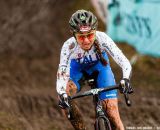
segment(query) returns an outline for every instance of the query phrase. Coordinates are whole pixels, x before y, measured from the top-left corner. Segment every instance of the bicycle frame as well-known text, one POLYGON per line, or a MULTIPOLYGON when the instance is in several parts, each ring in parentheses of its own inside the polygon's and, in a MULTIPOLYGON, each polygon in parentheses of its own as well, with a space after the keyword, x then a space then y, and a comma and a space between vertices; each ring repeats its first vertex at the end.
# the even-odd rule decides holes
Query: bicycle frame
POLYGON ((102 118, 103 118, 103 119, 106 123, 103 125, 107 125, 108 129, 109 130, 111 130, 111 127, 110 122, 107 116, 105 111, 103 109, 102 102, 103 101, 99 100, 98 94, 94 95, 93 96, 93 102, 95 106, 95 113, 96 117, 95 122, 94 128, 95 126, 95 130, 101 130, 98 128, 99 126, 98 127, 99 123, 99 119, 102 118))
POLYGON ((111 126, 108 118, 104 110, 103 109, 102 102, 99 98, 99 93, 105 91, 113 90, 114 89, 118 89, 119 87, 119 85, 111 86, 110 87, 106 89, 107 88, 96 88, 96 83, 94 79, 91 79, 87 80, 89 85, 91 88, 91 90, 83 92, 84 93, 78 93, 75 95, 69 98, 71 99, 71 100, 76 98, 85 97, 83 96, 88 96, 92 95, 93 97, 93 101, 95 108, 96 119, 95 122, 95 130, 102 130, 98 128, 99 126, 99 119, 103 119, 104 123, 105 123, 103 127, 108 128, 107 130, 111 130, 111 126))
MULTIPOLYGON (((90 87, 91 85, 91 89, 87 91, 80 93, 78 93, 70 97, 70 100, 77 98, 80 98, 86 96, 93 96, 93 102, 95 106, 96 118, 95 126, 95 130, 102 130, 98 128, 99 120, 101 118, 103 118, 103 120, 105 123, 104 125, 106 126, 103 126, 108 128, 104 130, 111 130, 111 128, 109 120, 104 110, 103 109, 102 104, 100 99, 99 101, 99 93, 101 92, 108 91, 116 89, 120 89, 119 84, 113 86, 109 86, 105 88, 94 88, 96 87, 96 83, 94 79, 90 79, 88 80, 87 80, 89 84, 90 87)), ((128 93, 124 93, 125 99, 127 106, 131 106, 131 103, 128 96, 128 93)))
MULTIPOLYGON (((108 130, 111 130, 111 127, 110 122, 107 116, 105 111, 103 109, 102 102, 99 98, 99 93, 97 93, 95 92, 97 94, 93 95, 93 101, 95 108, 95 116, 96 114, 95 125, 94 123, 95 130, 100 130, 99 125, 99 119, 102 118, 105 122, 104 126, 102 127, 106 127, 107 124, 108 130)), ((88 82, 91 87, 91 89, 96 90, 95 87, 96 89, 96 81, 92 79, 90 80, 88 80, 88 82)), ((92 92, 94 93, 94 91, 92 92)))
MULTIPOLYGON (((95 107, 95 111, 96 117, 101 116, 105 116, 105 112, 103 110, 102 103, 99 99, 99 93, 98 93, 94 95, 93 96, 93 102, 95 107)), ((96 89, 95 81, 91 80, 88 81, 90 85, 92 90, 96 90, 95 87, 96 89), (93 83, 92 84, 92 82, 93 82, 93 83)), ((93 92, 94 94, 94 91, 93 92)))

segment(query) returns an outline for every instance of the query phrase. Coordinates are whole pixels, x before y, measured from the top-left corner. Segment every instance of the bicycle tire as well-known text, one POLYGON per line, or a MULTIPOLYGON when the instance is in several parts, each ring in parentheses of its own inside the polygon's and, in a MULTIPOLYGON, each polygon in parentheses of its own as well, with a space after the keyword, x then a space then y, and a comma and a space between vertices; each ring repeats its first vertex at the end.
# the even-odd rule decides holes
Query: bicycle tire
POLYGON ((111 130, 111 128, 110 123, 108 119, 103 117, 100 117, 96 120, 95 125, 95 130, 111 130))

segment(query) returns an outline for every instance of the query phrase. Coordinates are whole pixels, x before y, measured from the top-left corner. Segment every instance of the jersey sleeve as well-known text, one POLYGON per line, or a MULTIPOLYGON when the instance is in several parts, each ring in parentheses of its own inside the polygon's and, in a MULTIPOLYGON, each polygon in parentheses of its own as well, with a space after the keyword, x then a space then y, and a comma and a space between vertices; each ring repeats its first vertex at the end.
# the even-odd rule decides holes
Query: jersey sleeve
POLYGON ((60 57, 60 62, 57 73, 57 80, 56 89, 59 95, 60 94, 65 93, 68 80, 69 80, 69 71, 70 57, 72 53, 72 49, 74 48, 72 48, 74 43, 73 44, 70 39, 66 41, 62 47, 60 57))
POLYGON ((103 40, 102 43, 102 47, 104 47, 114 60, 122 69, 123 74, 123 78, 131 79, 130 78, 132 68, 130 63, 129 61, 122 52, 113 41, 111 38, 104 33, 102 33, 103 40))

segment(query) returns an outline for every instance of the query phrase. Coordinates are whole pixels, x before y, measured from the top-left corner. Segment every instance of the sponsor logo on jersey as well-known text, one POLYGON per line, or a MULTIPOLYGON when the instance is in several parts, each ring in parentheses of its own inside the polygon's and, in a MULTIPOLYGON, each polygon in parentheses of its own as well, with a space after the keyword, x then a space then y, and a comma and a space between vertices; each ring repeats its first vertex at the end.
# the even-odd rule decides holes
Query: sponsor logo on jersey
POLYGON ((78 58, 81 58, 82 56, 82 54, 80 53, 78 53, 78 58))
MULTIPOLYGON (((82 57, 78 57, 77 60, 79 63, 85 64, 89 64, 94 62, 98 60, 99 58, 98 54, 97 53, 94 59, 92 55, 90 55, 82 57)), ((79 54, 81 54, 80 52, 79 54)))

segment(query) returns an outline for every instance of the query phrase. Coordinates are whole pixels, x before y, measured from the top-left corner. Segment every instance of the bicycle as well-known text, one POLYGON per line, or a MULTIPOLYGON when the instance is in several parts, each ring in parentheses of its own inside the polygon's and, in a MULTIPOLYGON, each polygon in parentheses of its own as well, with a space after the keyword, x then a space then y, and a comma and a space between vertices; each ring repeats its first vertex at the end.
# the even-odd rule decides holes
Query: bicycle
MULTIPOLYGON (((73 100, 74 99, 83 97, 88 96, 93 96, 93 102, 95 106, 96 117, 95 124, 94 123, 95 130, 112 130, 110 122, 107 116, 107 115, 103 109, 102 104, 100 99, 99 101, 99 96, 98 98, 99 93, 112 90, 116 89, 120 89, 120 85, 118 84, 111 86, 109 86, 105 88, 94 88, 96 87, 95 78, 91 78, 87 80, 88 83, 91 88, 90 90, 83 92, 81 92, 69 97, 69 100, 73 100)), ((131 101, 129 100, 128 93, 124 93, 124 95, 127 106, 131 106, 131 101)), ((68 117, 70 116, 69 111, 70 111, 68 108, 68 117)))

